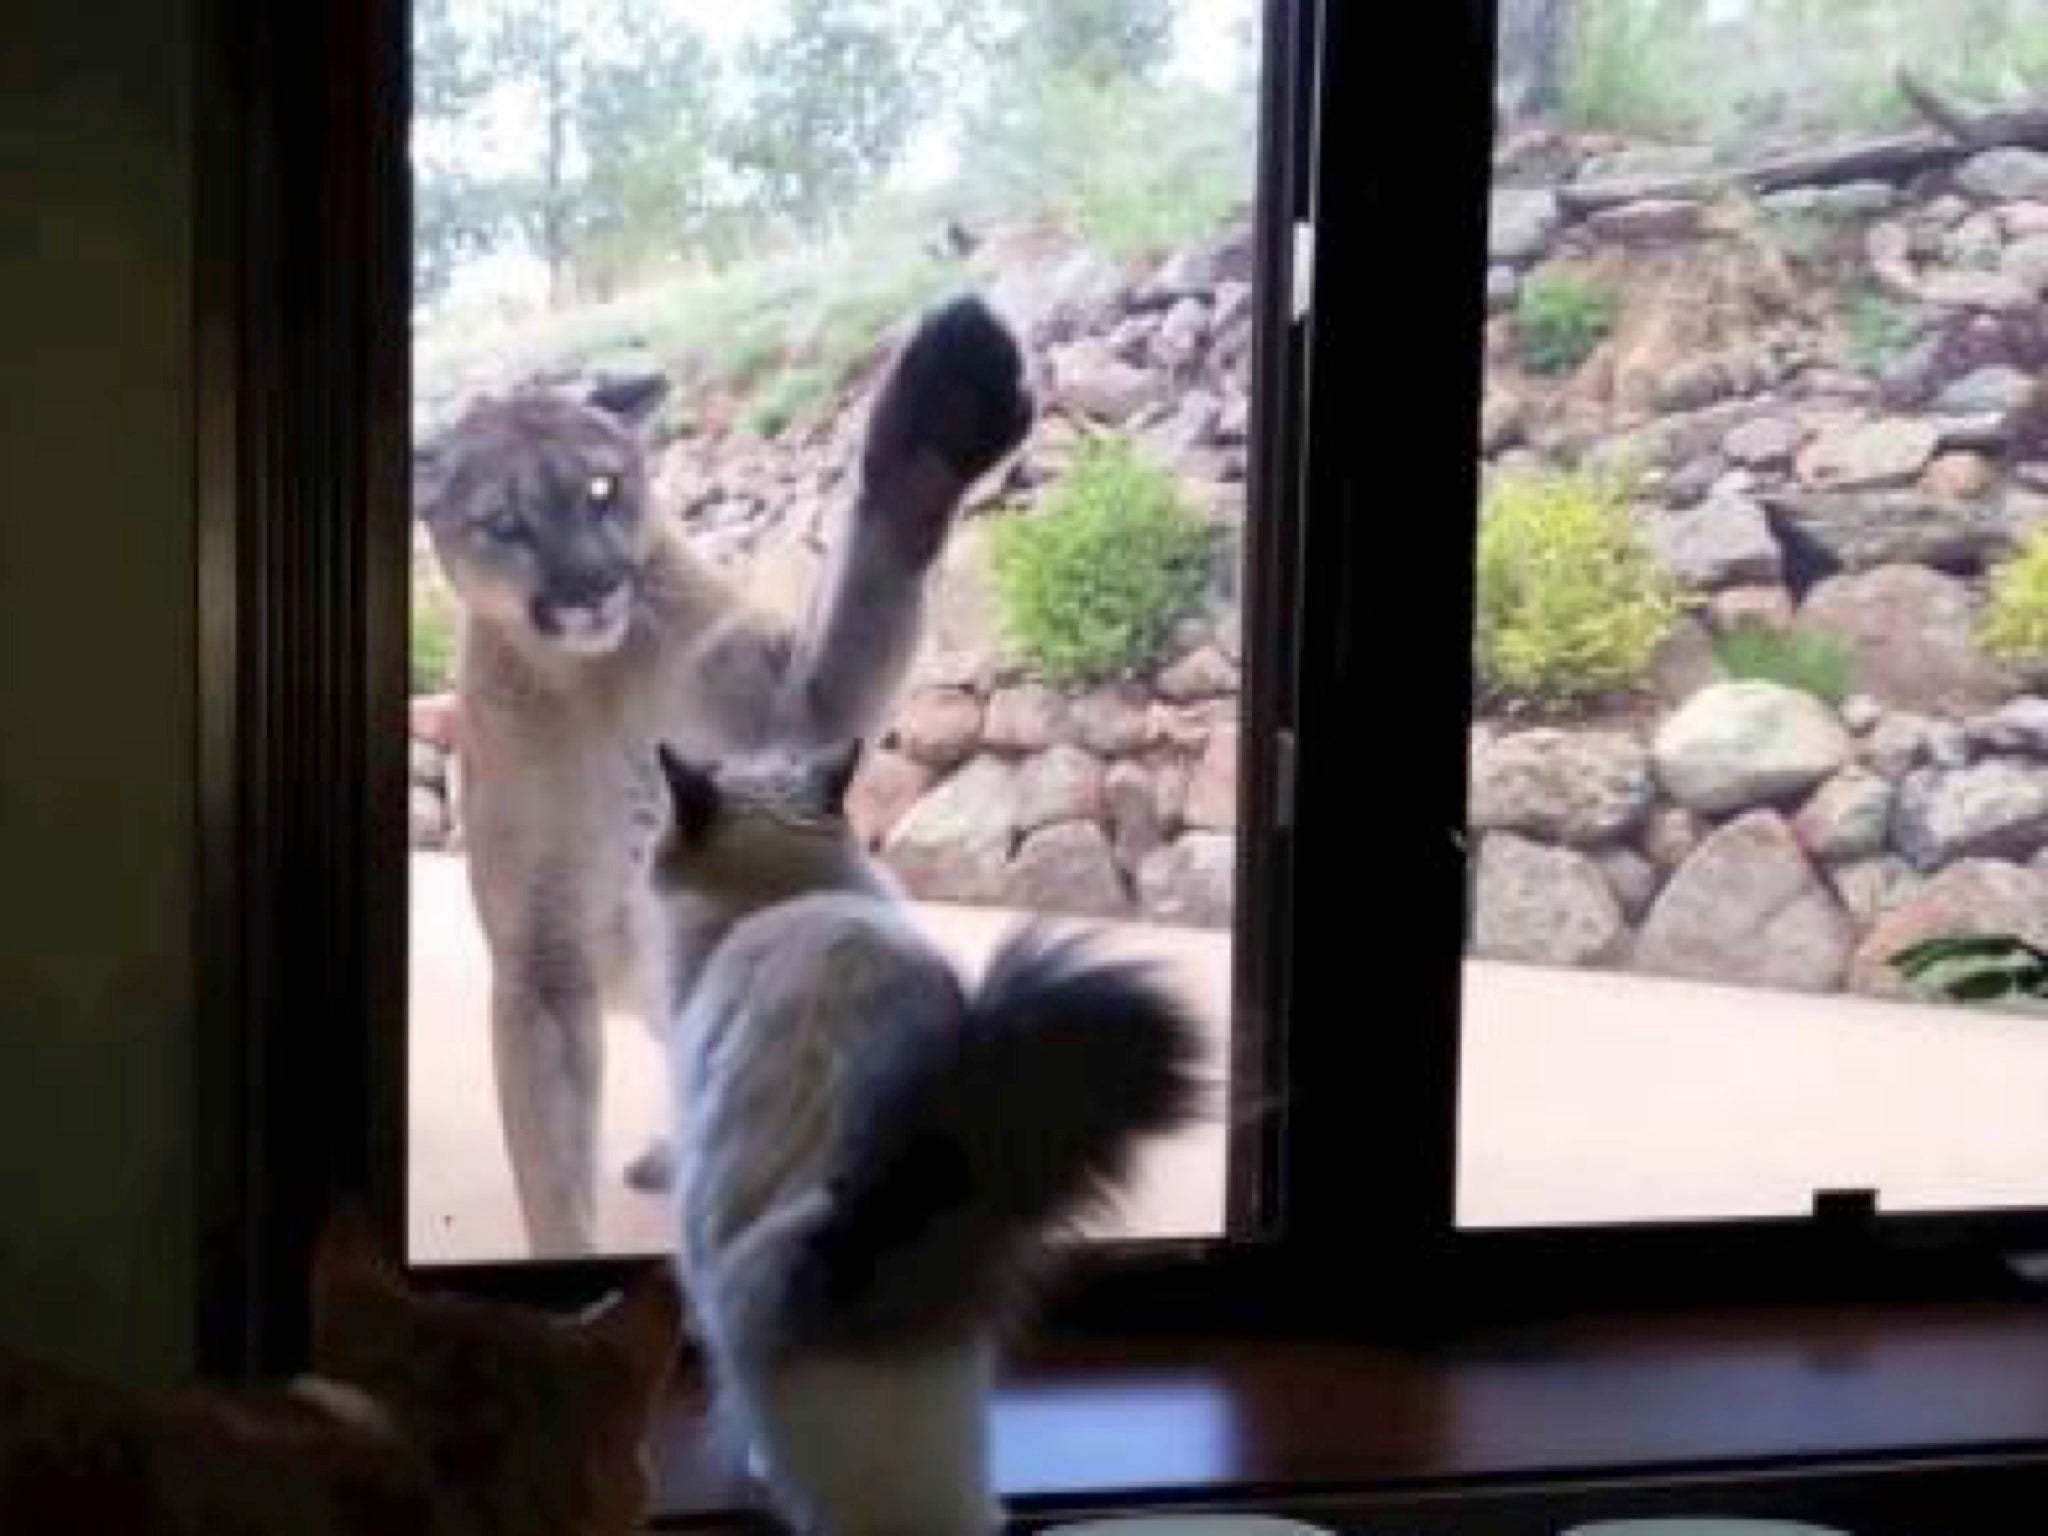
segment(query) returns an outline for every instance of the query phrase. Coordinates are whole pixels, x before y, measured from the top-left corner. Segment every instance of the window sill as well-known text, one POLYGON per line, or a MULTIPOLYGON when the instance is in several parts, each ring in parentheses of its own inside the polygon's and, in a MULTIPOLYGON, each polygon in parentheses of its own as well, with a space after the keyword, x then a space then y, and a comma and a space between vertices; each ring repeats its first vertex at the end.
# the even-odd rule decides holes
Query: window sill
MULTIPOLYGON (((1212 1500, 1275 1509, 1401 1493, 1662 1478, 1668 1483, 1706 1472, 1928 1462, 1993 1469, 2048 1456, 2048 1314, 2023 1302, 1731 1311, 1598 1318, 1473 1332, 1448 1345, 1412 1348, 1354 1342, 1201 1340, 1050 1345, 1019 1364, 996 1407, 995 1454, 1001 1490, 1028 1517, 1212 1500)), ((699 1431, 700 1396, 687 1386, 677 1399, 657 1497, 664 1529, 748 1522, 747 1490, 712 1466, 699 1431)))

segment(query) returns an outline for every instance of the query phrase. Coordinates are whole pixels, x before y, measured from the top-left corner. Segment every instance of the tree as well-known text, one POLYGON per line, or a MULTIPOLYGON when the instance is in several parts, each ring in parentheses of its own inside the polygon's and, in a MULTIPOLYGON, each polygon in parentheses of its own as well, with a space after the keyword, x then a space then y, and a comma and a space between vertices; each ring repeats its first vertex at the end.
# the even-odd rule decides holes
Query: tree
POLYGON ((1570 0, 1501 0, 1497 73, 1503 112, 1512 119, 1553 113, 1562 103, 1567 46, 1571 35, 1572 11, 1570 0))
POLYGON ((564 0, 501 0, 485 46, 488 70, 496 82, 529 87, 544 141, 538 163, 497 177, 493 184, 507 221, 516 228, 522 240, 547 266, 549 304, 559 303, 565 291, 572 214, 568 170, 580 59, 572 50, 577 50, 577 29, 565 25, 564 0))
POLYGON ((455 24, 454 0, 417 0, 412 9, 412 56, 414 208, 414 302, 429 302, 444 292, 460 262, 491 247, 486 195, 453 162, 445 146, 459 123, 474 110, 484 88, 485 72, 467 35, 455 24))
POLYGON ((1171 0, 1017 0, 1021 18, 1021 58, 1027 70, 1040 77, 1074 78, 1100 87, 1145 77, 1154 73, 1170 54, 1174 35, 1174 6, 1171 0))
POLYGON ((664 7, 627 0, 419 0, 414 9, 415 296, 427 301, 443 290, 456 267, 477 255, 504 250, 527 251, 547 266, 550 303, 566 299, 572 281, 605 288, 652 259, 679 251, 701 229, 715 177, 716 62, 700 35, 664 7))
POLYGON ((635 0, 609 0, 601 19, 603 42, 579 80, 575 122, 584 169, 576 194, 573 240, 579 277, 600 288, 623 275, 706 239, 722 211, 715 195, 719 110, 717 60, 698 34, 655 15, 635 0))
POLYGON ((458 269, 466 262, 501 248, 504 225, 500 189, 446 166, 423 173, 416 153, 414 192, 414 303, 430 303, 444 294, 458 269))
POLYGON ((916 74, 886 11, 871 0, 790 0, 776 32, 745 44, 740 65, 750 90, 728 137, 728 152, 750 208, 811 228, 865 195, 897 163, 921 106, 916 74))

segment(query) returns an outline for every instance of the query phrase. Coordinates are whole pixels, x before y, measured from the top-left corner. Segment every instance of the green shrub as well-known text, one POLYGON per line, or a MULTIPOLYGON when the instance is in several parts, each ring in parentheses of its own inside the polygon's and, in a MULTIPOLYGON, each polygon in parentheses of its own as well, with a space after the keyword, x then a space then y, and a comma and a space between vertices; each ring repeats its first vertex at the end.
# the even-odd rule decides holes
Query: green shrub
POLYGON ((1766 681, 1803 691, 1831 705, 1839 705, 1853 689, 1854 661, 1850 648, 1836 637, 1811 631, 1779 630, 1754 622, 1738 624, 1714 640, 1714 651, 1722 672, 1736 681, 1766 681))
POLYGON ((1788 261, 1797 266, 1809 268, 1823 266, 1839 255, 1843 242, 1842 228, 1839 223, 1820 210, 1786 211, 1766 210, 1761 217, 1761 230, 1768 242, 1788 261))
POLYGON ((443 692, 452 686, 457 624, 457 615, 452 599, 437 588, 415 581, 410 624, 410 688, 414 695, 443 692))
POLYGON ((2048 1000, 2048 953, 2014 935, 1984 935, 1963 933, 1922 940, 1890 955, 1887 962, 1917 989, 1935 998, 1962 1003, 2010 1003, 2020 999, 2048 1000))
POLYGON ((2018 552, 1992 573, 1988 603, 1979 630, 1979 639, 1985 650, 2000 661, 2031 668, 2048 662, 2048 527, 2029 532, 2018 552))
POLYGON ((1088 684, 1130 673, 1156 659, 1174 622, 1199 603, 1211 574, 1214 530, 1181 500, 1172 478, 1114 439, 1088 444, 1039 514, 1009 518, 995 528, 992 555, 1000 621, 1007 641, 1047 681, 1061 685, 1088 684))
POLYGON ((1852 292, 1843 305, 1842 316, 1847 335, 1850 358, 1861 372, 1882 374, 1921 338, 1924 321, 1911 305, 1868 287, 1852 292))
POLYGON ((724 350, 710 359, 709 374, 713 380, 737 390, 749 390, 773 371, 787 356, 785 344, 779 335, 742 334, 731 341, 724 350))
POLYGON ((1683 611, 1682 592, 1643 546, 1632 523, 1626 489, 1619 479, 1583 473, 1502 476, 1488 491, 1478 538, 1475 660, 1482 686, 1496 696, 1545 707, 1565 706, 1639 687, 1683 611))
POLYGON ((1531 372, 1549 374, 1567 372, 1579 366, 1611 331, 1619 315, 1619 300, 1612 290, 1591 275, 1560 266, 1547 266, 1535 272, 1523 286, 1517 305, 1516 329, 1523 362, 1531 372))
POLYGON ((826 370, 815 366, 800 366, 782 369, 754 395, 746 409, 745 424, 761 437, 777 438, 792 424, 819 411, 830 397, 835 383, 826 370))

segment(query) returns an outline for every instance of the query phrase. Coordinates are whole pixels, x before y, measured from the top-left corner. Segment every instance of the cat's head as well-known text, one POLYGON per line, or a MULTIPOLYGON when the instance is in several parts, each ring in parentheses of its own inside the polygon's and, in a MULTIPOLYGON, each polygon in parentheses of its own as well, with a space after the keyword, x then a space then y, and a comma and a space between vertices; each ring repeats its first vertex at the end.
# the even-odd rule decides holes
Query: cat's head
POLYGON ((320 1242, 313 1273, 314 1372, 365 1394, 432 1469, 441 1499, 474 1515, 473 1528, 512 1536, 623 1536, 641 1529, 649 1493, 648 1447, 656 1413, 682 1340, 682 1302, 668 1265, 653 1264, 622 1292, 580 1316, 566 1318, 506 1303, 416 1291, 386 1262, 366 1219, 348 1210, 331 1221, 320 1242))
POLYGON ((653 860, 657 890, 691 890, 737 898, 752 894, 763 900, 841 884, 849 867, 862 861, 845 813, 846 795, 859 761, 859 741, 816 755, 774 750, 712 762, 692 760, 665 744, 656 749, 669 803, 668 824, 653 860))
POLYGON ((603 385, 581 400, 539 389, 479 401, 414 455, 413 500, 445 573, 467 610, 514 640, 577 655, 607 655, 624 641, 654 531, 641 429, 666 392, 666 383, 653 378, 633 386, 603 385))

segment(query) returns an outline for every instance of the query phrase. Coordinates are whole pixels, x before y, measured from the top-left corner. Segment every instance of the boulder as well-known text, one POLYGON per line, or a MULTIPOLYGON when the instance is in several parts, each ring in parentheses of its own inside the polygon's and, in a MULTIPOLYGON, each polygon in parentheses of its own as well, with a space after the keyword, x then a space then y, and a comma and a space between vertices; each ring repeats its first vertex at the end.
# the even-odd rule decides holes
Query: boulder
POLYGON ((1046 825, 1025 836, 1004 876, 1006 903, 1027 911, 1100 918, 1128 917, 1131 906, 1109 841, 1095 821, 1072 820, 1046 825))
POLYGON ((1621 907, 1606 876, 1590 858, 1571 850, 1547 846, 1505 831, 1488 835, 1481 844, 1475 879, 1471 951, 1484 958, 1524 963, 1567 966, 1597 964, 1618 957, 1627 934, 1621 907))
POLYGON ((1855 953, 1848 977, 1849 989, 1865 995, 1904 998, 1920 995, 1890 962, 1901 952, 1929 938, 2014 935, 2034 944, 2048 945, 2048 879, 2020 865, 1988 859, 1971 859, 1951 866, 1881 915, 1855 953))
POLYGON ((1928 767, 1909 773, 1899 786, 1892 836, 1898 851, 1925 872, 1968 857, 1997 857, 2023 860, 2048 843, 2048 766, 2005 758, 1995 758, 1960 768, 1928 767))
POLYGON ((1537 728, 1476 744, 1472 756, 1469 820, 1476 830, 1516 832, 1536 839, 1579 847, 1597 846, 1626 838, 1643 822, 1655 799, 1655 787, 1648 754, 1632 737, 1616 732, 1592 732, 1537 728))
POLYGON ((1728 682, 1703 689, 1665 722, 1654 741, 1653 756, 1657 778, 1672 797, 1692 810, 1715 816, 1801 795, 1840 769, 1851 757, 1854 744, 1831 711, 1808 693, 1767 682, 1728 682))
POLYGON ((1231 921, 1236 852, 1235 838, 1220 833, 1192 831, 1147 855, 1140 864, 1137 883, 1143 916, 1157 922, 1204 927, 1227 927, 1231 921))
POLYGON ((1727 984, 1745 984, 1811 992, 1831 991, 1842 980, 1856 937, 1849 918, 1802 851, 1788 824, 1773 811, 1750 812, 1715 831, 1670 879, 1645 920, 1631 960, 1638 971, 1727 984))
POLYGON ((1007 874, 1015 833, 1015 770, 998 758, 979 756, 910 806, 883 842, 882 857, 912 895, 921 899, 999 903, 1008 891, 1007 874))
POLYGON ((1855 661, 1856 687, 1888 707, 1939 716, 1965 716, 1993 709, 2017 692, 2015 681, 1976 645, 1977 601, 1968 586, 1958 579, 1917 565, 1895 564, 1829 578, 1809 593, 1801 618, 1811 628, 1836 635, 1849 646, 1855 661))

